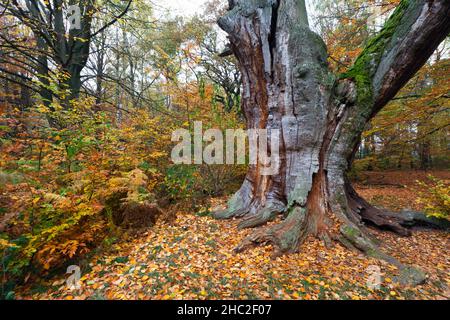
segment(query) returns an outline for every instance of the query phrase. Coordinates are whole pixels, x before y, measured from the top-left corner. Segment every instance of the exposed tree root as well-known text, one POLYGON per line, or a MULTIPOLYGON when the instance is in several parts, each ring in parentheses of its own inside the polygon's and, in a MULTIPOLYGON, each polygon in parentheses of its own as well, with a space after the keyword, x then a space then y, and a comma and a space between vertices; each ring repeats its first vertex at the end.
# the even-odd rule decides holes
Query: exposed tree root
POLYGON ((272 201, 264 207, 258 210, 254 215, 250 215, 244 218, 242 222, 238 226, 239 229, 251 228, 261 226, 268 222, 272 221, 280 214, 285 211, 285 206, 282 202, 278 201, 272 201))
POLYGON ((255 215, 244 218, 242 222, 239 223, 238 228, 239 229, 252 228, 264 225, 266 223, 274 220, 278 213, 268 208, 263 208, 265 209, 262 209, 255 215))
POLYGON ((246 215, 249 211, 249 209, 244 207, 240 207, 234 209, 230 208, 223 210, 217 211, 212 214, 214 218, 221 220, 232 219, 230 218, 237 217, 241 217, 246 215))
POLYGON ((228 208, 227 209, 214 212, 212 214, 215 219, 222 220, 230 219, 234 217, 242 217, 249 213, 250 208, 247 205, 232 198, 229 202, 228 204, 228 208))
POLYGON ((262 244, 272 244, 274 247, 274 256, 278 256, 287 253, 293 253, 298 251, 301 244, 306 239, 308 232, 306 209, 301 207, 295 207, 286 220, 274 226, 258 230, 243 240, 239 246, 234 249, 236 253, 242 252, 252 247, 262 244))
POLYGON ((416 226, 421 226, 440 229, 447 229, 450 227, 450 223, 446 220, 426 217, 423 213, 411 211, 404 211, 397 213, 386 210, 379 209, 371 205, 366 200, 362 199, 348 182, 346 188, 348 203, 350 209, 360 215, 363 222, 383 230, 390 230, 402 236, 411 236, 411 230, 407 229, 416 226))
POLYGON ((252 201, 252 183, 246 179, 238 192, 229 200, 227 209, 219 211, 217 211, 212 214, 214 218, 219 219, 230 219, 234 217, 242 217, 250 212, 250 205, 252 201))
POLYGON ((345 246, 350 249, 355 248, 372 257, 377 259, 384 260, 391 264, 396 266, 400 271, 400 275, 395 280, 401 284, 407 286, 413 286, 421 284, 425 282, 428 276, 419 268, 413 266, 405 265, 393 257, 385 253, 381 249, 362 233, 360 229, 354 226, 348 225, 343 225, 340 230, 342 236, 338 240, 345 246))
POLYGON ((346 189, 348 205, 352 211, 360 215, 362 221, 368 223, 372 224, 381 229, 388 229, 402 236, 408 236, 412 233, 406 228, 401 225, 401 219, 396 217, 391 216, 386 214, 386 212, 372 206, 367 201, 360 197, 349 183, 346 184, 346 189))
MULTIPOLYGON (((234 253, 239 253, 259 245, 273 245, 274 249, 273 258, 285 254, 298 252, 308 235, 313 235, 324 241, 327 247, 330 246, 331 241, 328 233, 313 227, 314 214, 308 215, 308 209, 296 204, 290 211, 285 220, 276 225, 259 229, 247 237, 234 249, 234 253)), ((417 285, 423 283, 426 279, 426 274, 416 267, 405 265, 390 255, 382 251, 363 225, 358 225, 348 220, 342 223, 338 235, 334 234, 332 238, 352 250, 357 250, 371 257, 386 261, 401 270, 397 281, 404 285, 417 285)), ((400 231, 402 235, 406 235, 402 230, 410 231, 405 227, 419 221, 434 226, 428 219, 422 220, 424 214, 407 212, 400 215, 387 218, 396 213, 386 213, 371 206, 356 194, 352 187, 352 192, 347 194, 347 214, 354 213, 356 204, 364 203, 367 207, 359 206, 359 214, 365 211, 367 215, 361 215, 362 220, 368 222, 368 213, 377 212, 377 219, 387 219, 385 223, 375 226, 391 226, 390 230, 400 231), (391 227, 397 222, 396 228, 391 227)), ((283 203, 273 202, 266 207, 247 217, 240 223, 239 228, 257 227, 275 219, 277 215, 283 211, 283 203)))
POLYGON ((432 217, 427 217, 424 213, 415 211, 408 210, 404 210, 398 213, 391 213, 391 214, 402 217, 402 225, 409 227, 421 226, 434 229, 449 230, 450 228, 450 223, 447 219, 443 219, 432 217))
POLYGON ((345 224, 340 227, 340 232, 343 237, 340 237, 339 240, 343 244, 348 247, 349 243, 353 247, 372 257, 384 260, 388 262, 397 266, 401 266, 400 262, 399 262, 394 258, 386 254, 380 250, 378 246, 357 227, 355 225, 345 224))

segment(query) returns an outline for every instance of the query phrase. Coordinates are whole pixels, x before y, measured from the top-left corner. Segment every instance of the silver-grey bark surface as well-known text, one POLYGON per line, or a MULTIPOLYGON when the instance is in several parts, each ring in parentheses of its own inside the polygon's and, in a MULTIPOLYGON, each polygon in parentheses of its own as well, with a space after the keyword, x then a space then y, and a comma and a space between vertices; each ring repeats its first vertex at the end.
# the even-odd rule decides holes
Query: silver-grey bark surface
POLYGON ((349 183, 346 176, 366 124, 400 89, 427 60, 450 30, 450 1, 403 0, 377 36, 372 39, 350 70, 344 75, 332 75, 327 64, 327 49, 321 38, 310 30, 304 0, 231 0, 228 13, 219 20, 220 27, 228 33, 231 49, 238 60, 243 82, 242 105, 248 128, 278 129, 281 133, 280 168, 278 175, 268 176, 262 174, 264 164, 251 165, 241 188, 231 200, 227 211, 216 213, 217 218, 245 217, 240 227, 256 227, 275 219, 280 212, 286 218, 275 226, 259 229, 238 247, 237 252, 252 245, 269 242, 275 245, 277 253, 297 251, 302 241, 310 234, 318 237, 329 243, 331 239, 340 239, 361 250, 378 257, 389 259, 375 247, 364 225, 370 224, 405 235, 409 233, 404 217, 390 214, 373 207, 358 196, 349 183))

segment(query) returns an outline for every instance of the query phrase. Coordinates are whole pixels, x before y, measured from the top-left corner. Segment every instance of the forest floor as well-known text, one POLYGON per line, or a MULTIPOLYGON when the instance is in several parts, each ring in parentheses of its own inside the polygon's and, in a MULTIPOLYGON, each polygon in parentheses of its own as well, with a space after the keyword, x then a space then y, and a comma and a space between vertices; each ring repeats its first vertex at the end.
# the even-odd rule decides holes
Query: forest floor
MULTIPOLYGON (((245 299, 450 299, 450 236, 448 232, 432 230, 415 230, 411 237, 403 238, 389 232, 373 231, 382 242, 382 248, 402 262, 418 266, 429 275, 426 283, 416 287, 402 287, 393 280, 399 271, 392 265, 348 250, 338 244, 327 250, 319 240, 308 239, 301 248, 301 252, 271 259, 272 250, 270 246, 257 248, 237 255, 231 251, 251 230, 237 230, 238 220, 218 221, 210 217, 180 212, 174 224, 169 226, 161 223, 137 237, 133 237, 117 244, 108 252, 92 258, 86 269, 82 270, 81 289, 69 290, 65 283, 67 275, 61 274, 52 279, 24 286, 15 296, 19 299, 245 299), (375 266, 381 269, 382 281, 379 289, 372 290, 367 287, 367 280, 375 266)), ((415 180, 425 178, 426 174, 419 172, 370 172, 363 175, 362 182, 356 184, 356 189, 372 203, 394 210, 402 208, 420 209, 416 203, 415 180)), ((450 172, 431 172, 434 176, 448 180, 450 172)), ((226 199, 213 199, 213 206, 222 205, 226 199)))

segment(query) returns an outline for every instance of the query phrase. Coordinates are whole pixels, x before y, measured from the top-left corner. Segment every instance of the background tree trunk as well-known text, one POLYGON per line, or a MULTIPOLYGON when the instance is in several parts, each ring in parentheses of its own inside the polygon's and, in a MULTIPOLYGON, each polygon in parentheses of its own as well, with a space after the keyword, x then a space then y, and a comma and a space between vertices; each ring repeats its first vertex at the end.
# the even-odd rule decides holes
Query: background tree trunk
POLYGON ((277 253, 294 252, 308 235, 319 237, 329 244, 333 238, 375 256, 390 259, 376 248, 363 225, 369 224, 390 229, 402 235, 409 235, 406 225, 412 222, 405 216, 385 212, 371 206, 359 196, 351 186, 346 176, 359 145, 362 132, 369 121, 398 91, 426 61, 450 30, 450 3, 446 1, 402 1, 379 34, 371 41, 350 70, 345 75, 333 75, 328 68, 326 46, 320 37, 309 29, 305 0, 231 0, 228 14, 219 20, 220 27, 228 33, 232 49, 238 60, 243 80, 242 108, 249 128, 263 128, 280 130, 280 173, 269 177, 263 174, 264 165, 259 163, 250 167, 242 187, 230 200, 228 210, 214 214, 218 218, 244 217, 240 228, 260 226, 282 214, 286 218, 276 225, 258 230, 242 242, 237 251, 259 243, 273 243, 277 253))

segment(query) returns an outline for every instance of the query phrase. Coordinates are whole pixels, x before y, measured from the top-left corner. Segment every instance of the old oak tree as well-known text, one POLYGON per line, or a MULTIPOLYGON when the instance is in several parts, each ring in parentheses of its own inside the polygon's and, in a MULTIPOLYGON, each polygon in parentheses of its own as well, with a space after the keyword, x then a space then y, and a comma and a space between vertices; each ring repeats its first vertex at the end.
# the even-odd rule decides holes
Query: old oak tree
POLYGON ((280 170, 277 175, 269 176, 263 174, 264 164, 251 165, 241 189, 230 199, 228 209, 214 214, 219 219, 242 217, 240 228, 258 227, 274 220, 280 215, 285 216, 279 223, 258 229, 235 248, 238 252, 257 244, 273 244, 276 254, 294 252, 300 249, 302 243, 308 235, 314 235, 329 244, 336 239, 349 247, 356 248, 369 255, 401 265, 396 260, 381 251, 367 229, 368 225, 390 230, 402 235, 409 235, 408 227, 422 217, 418 214, 408 213, 396 214, 375 208, 359 196, 352 187, 347 176, 365 126, 397 93, 429 58, 450 31, 450 0, 402 0, 378 34, 370 40, 351 68, 345 74, 333 74, 327 64, 327 49, 322 39, 310 29, 304 0, 229 0, 229 11, 219 21, 219 26, 228 33, 231 50, 237 58, 243 81, 242 107, 248 128, 280 129, 280 170))

